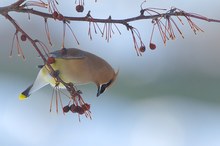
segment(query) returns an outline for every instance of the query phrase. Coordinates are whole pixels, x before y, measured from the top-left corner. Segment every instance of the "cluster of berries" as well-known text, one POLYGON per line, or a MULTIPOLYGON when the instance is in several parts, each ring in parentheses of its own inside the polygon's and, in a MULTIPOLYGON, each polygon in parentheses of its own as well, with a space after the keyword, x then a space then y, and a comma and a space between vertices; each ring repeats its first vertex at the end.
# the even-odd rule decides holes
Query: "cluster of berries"
POLYGON ((73 113, 77 113, 81 115, 88 111, 90 111, 90 105, 86 103, 84 104, 80 105, 82 106, 73 104, 71 105, 67 105, 63 107, 63 112, 66 113, 70 111, 73 113))

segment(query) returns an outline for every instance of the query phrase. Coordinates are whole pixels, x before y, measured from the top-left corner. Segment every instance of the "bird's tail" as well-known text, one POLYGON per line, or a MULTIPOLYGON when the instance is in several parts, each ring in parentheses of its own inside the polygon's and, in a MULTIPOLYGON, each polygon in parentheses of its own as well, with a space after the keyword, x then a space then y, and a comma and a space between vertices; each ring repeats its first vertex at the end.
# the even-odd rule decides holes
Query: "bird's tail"
POLYGON ((26 98, 32 94, 34 92, 47 85, 48 84, 50 84, 45 80, 45 76, 47 76, 47 74, 44 74, 42 70, 42 68, 39 72, 37 77, 33 84, 31 85, 24 91, 19 95, 19 99, 22 100, 26 99, 26 98))
POLYGON ((26 99, 29 95, 30 97, 30 91, 33 86, 33 84, 31 85, 24 91, 19 95, 19 99, 22 100, 26 99))

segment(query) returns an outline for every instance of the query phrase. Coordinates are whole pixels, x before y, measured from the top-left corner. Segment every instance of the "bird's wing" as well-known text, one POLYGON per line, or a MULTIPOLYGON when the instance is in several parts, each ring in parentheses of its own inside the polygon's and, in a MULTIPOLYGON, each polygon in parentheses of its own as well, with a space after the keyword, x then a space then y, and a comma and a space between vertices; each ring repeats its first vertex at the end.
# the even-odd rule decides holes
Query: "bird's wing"
POLYGON ((85 56, 85 52, 81 50, 74 48, 67 48, 69 49, 63 48, 65 49, 58 50, 50 53, 52 57, 56 58, 69 59, 83 59, 85 56))

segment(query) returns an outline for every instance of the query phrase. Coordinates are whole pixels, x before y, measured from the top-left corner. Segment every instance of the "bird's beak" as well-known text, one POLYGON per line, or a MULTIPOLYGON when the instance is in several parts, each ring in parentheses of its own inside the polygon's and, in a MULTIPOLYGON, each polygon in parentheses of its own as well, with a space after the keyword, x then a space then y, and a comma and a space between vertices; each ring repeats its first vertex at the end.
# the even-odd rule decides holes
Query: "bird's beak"
POLYGON ((101 93, 99 92, 98 91, 96 96, 98 97, 101 93))

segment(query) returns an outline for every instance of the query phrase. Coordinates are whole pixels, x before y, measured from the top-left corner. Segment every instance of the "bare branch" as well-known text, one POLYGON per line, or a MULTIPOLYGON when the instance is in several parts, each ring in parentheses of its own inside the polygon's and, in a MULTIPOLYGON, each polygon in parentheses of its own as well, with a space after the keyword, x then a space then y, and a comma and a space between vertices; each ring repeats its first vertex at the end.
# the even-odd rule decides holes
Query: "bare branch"
MULTIPOLYGON (((154 19, 162 17, 162 18, 174 16, 186 16, 202 20, 209 22, 216 22, 220 23, 220 20, 207 18, 208 17, 201 16, 197 14, 184 12, 185 11, 173 11, 175 12, 170 11, 172 12, 167 12, 159 14, 151 15, 143 15, 135 16, 130 18, 122 19, 108 19, 110 18, 104 19, 94 18, 93 17, 92 22, 103 23, 117 23, 126 25, 125 24, 127 23, 140 20, 154 19)), ((15 10, 11 10, 13 11, 25 13, 28 13, 36 15, 42 17, 50 18, 54 19, 53 18, 52 14, 42 12, 32 9, 22 8, 24 9, 15 10)), ((87 16, 83 17, 74 17, 64 16, 64 20, 73 21, 83 21, 90 22, 91 20, 90 18, 89 20, 87 16)))

